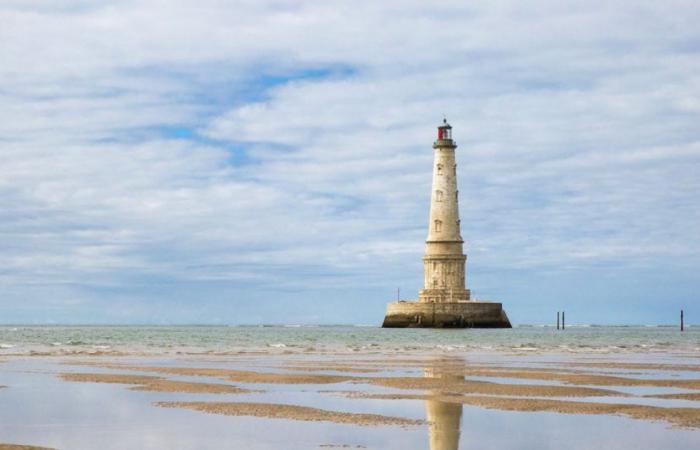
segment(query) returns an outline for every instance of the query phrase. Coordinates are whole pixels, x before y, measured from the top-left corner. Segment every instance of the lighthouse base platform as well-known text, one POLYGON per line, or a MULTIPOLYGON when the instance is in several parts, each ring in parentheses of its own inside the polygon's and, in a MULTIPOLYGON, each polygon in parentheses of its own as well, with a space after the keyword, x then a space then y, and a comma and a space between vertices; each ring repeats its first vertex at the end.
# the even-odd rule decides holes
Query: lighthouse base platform
POLYGON ((500 303, 487 301, 475 300, 469 301, 438 303, 415 301, 399 301, 388 304, 382 328, 512 328, 508 318, 500 303))

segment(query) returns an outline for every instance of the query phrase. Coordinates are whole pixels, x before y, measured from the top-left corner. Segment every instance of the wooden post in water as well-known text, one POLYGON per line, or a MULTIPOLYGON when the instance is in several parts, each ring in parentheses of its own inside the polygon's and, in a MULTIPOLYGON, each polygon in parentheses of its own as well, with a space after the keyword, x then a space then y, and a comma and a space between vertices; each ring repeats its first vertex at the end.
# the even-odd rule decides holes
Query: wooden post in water
POLYGON ((680 317, 680 331, 683 332, 684 330, 684 314, 683 310, 681 310, 680 317))
POLYGON ((560 313, 561 312, 557 311, 557 318, 556 329, 559 330, 560 328, 560 313))
POLYGON ((566 312, 562 311, 562 330, 566 329, 565 328, 565 313, 566 312))

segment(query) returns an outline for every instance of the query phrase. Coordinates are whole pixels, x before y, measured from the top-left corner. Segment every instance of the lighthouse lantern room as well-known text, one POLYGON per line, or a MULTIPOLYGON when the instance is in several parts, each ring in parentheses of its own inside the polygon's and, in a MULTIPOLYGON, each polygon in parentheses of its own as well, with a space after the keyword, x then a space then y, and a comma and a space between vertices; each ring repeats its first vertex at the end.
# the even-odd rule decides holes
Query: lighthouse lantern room
POLYGON ((451 140, 452 138, 452 127, 447 123, 446 119, 443 119, 443 124, 438 127, 438 140, 451 140))

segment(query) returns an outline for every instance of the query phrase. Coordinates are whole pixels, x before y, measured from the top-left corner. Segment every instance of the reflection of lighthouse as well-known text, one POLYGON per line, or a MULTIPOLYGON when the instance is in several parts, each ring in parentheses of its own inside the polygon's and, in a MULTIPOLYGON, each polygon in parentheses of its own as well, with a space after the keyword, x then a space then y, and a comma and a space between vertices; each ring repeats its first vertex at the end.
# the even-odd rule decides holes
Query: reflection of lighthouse
MULTIPOLYGON (((429 428, 430 442, 430 450, 457 450, 459 446, 460 430, 462 412, 463 406, 459 403, 453 403, 443 402, 436 400, 426 400, 426 417, 430 424, 429 428)), ((445 378, 449 377, 457 379, 463 379, 463 377, 440 372, 440 371, 434 368, 429 368, 424 371, 424 377, 435 378, 445 378)), ((437 391, 428 391, 426 395, 430 396, 443 394, 437 391)))

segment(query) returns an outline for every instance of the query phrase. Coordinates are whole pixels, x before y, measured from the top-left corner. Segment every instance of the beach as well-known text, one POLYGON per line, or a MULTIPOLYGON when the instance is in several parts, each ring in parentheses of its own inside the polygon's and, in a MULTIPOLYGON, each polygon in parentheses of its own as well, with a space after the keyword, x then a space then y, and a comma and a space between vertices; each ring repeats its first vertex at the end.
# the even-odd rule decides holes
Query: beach
POLYGON ((583 327, 560 331, 545 327, 504 330, 404 330, 399 333, 368 327, 17 327, 0 327, 0 449, 40 447, 59 449, 129 448, 160 449, 245 448, 257 449, 354 448, 448 449, 491 448, 696 448, 700 443, 700 329, 691 327, 683 334, 666 327, 583 327))

